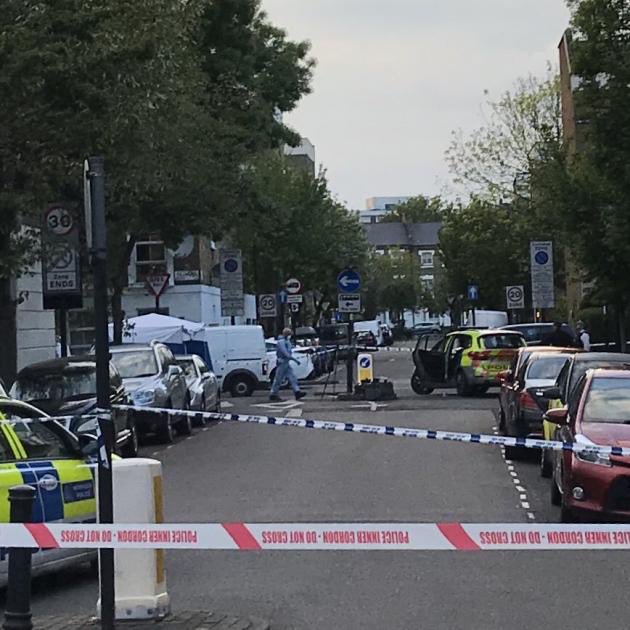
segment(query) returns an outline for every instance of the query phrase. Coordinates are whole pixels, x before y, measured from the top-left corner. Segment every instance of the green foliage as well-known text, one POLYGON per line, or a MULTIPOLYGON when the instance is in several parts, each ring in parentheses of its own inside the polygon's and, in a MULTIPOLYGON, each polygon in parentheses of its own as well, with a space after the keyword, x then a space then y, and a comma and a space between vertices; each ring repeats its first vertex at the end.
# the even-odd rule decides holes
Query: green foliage
POLYGON ((472 280, 478 284, 480 292, 480 306, 493 309, 505 310, 505 285, 524 283, 527 275, 528 267, 529 238, 527 234, 519 229, 519 221, 515 221, 514 211, 509 205, 498 206, 479 200, 475 200, 468 205, 451 213, 445 222, 440 234, 440 254, 445 265, 448 289, 454 296, 465 295, 468 282, 472 280))
POLYGON ((451 144, 446 153, 446 159, 457 183, 470 195, 496 203, 509 202, 517 198, 530 198, 529 181, 532 169, 551 143, 562 145, 561 109, 558 77, 550 71, 545 79, 541 80, 532 76, 518 80, 513 90, 505 93, 496 101, 489 101, 486 124, 466 138, 461 131, 454 132, 451 144))
POLYGON ((439 197, 427 197, 419 195, 412 198, 406 202, 398 205, 382 218, 382 222, 387 223, 418 223, 439 222, 450 211, 451 206, 439 197))
POLYGON ((418 308, 430 308, 434 305, 431 292, 424 287, 421 280, 422 272, 418 258, 412 253, 407 251, 393 252, 383 255, 374 255, 370 261, 366 284, 367 302, 370 311, 374 316, 377 312, 386 311, 391 311, 395 314, 395 318, 399 318, 405 310, 412 310, 418 308))
POLYGON ((289 277, 294 276, 300 279, 306 291, 317 290, 321 301, 336 301, 336 276, 344 268, 353 267, 361 271, 366 261, 367 247, 364 233, 356 217, 330 195, 325 173, 321 172, 316 177, 290 166, 287 160, 276 152, 268 152, 255 161, 249 171, 251 193, 246 208, 235 222, 232 241, 244 251, 249 289, 258 293, 277 291, 289 277))

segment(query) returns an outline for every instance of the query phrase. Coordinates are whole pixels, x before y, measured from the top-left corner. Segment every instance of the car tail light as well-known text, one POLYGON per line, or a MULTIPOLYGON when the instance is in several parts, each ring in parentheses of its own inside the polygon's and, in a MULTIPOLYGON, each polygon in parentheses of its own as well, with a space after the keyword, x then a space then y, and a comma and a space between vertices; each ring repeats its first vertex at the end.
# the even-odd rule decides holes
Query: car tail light
POLYGON ((538 410, 539 408, 535 400, 528 391, 523 391, 520 395, 520 405, 522 409, 527 409, 538 410))
POLYGON ((471 352, 469 355, 471 360, 476 361, 485 361, 490 359, 492 355, 490 351, 482 351, 480 352, 471 352))

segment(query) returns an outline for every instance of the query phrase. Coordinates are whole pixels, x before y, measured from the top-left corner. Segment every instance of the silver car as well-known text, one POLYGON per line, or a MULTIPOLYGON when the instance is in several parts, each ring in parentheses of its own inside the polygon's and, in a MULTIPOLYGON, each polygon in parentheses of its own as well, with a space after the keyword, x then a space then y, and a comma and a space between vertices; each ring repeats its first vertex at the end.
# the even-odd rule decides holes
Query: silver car
MULTIPOLYGON (((190 397, 182 369, 178 365, 172 352, 165 344, 154 342, 148 345, 126 344, 110 348, 111 360, 121 375, 125 388, 132 399, 134 406, 147 408, 190 409, 190 397)), ((170 415, 155 413, 136 413, 136 426, 140 434, 155 433, 162 443, 173 442, 175 427, 180 434, 189 435, 192 430, 191 418, 185 416, 176 420, 170 415)))
POLYGON ((190 398, 190 409, 203 412, 210 411, 220 413, 221 404, 220 389, 216 376, 208 367, 201 357, 197 355, 176 356, 177 363, 183 370, 187 385, 190 398))

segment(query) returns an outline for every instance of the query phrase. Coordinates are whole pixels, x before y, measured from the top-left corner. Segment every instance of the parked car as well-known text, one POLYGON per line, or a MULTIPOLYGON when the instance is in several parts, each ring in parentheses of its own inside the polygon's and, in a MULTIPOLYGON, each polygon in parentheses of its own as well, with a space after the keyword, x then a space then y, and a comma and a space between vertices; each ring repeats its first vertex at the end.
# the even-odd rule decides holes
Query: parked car
POLYGON ((318 334, 315 328, 308 326, 296 327, 293 337, 294 343, 298 346, 312 346, 316 347, 319 346, 320 342, 318 334))
POLYGON ((189 408, 192 410, 206 412, 210 411, 218 413, 221 409, 221 398, 220 389, 217 378, 210 370, 205 362, 198 355, 183 355, 176 357, 177 364, 182 368, 188 389, 189 397, 189 408))
MULTIPOLYGON (((561 351, 531 352, 512 378, 510 371, 504 373, 500 396, 500 409, 499 428, 503 435, 514 437, 539 437, 542 432, 543 413, 547 410, 548 402, 544 397, 544 388, 552 386, 555 382, 562 368, 574 350, 570 349, 566 352, 561 351)), ((507 459, 519 459, 523 454, 523 449, 512 446, 505 446, 505 452, 507 459)))
POLYGON ((382 346, 384 343, 381 326, 381 322, 378 320, 366 320, 364 321, 360 321, 354 322, 353 328, 355 335, 359 335, 362 333, 371 333, 374 342, 367 345, 382 346))
MULTIPOLYGON (((562 369, 554 385, 544 390, 543 395, 548 401, 548 409, 561 408, 567 405, 572 393, 580 379, 589 369, 606 368, 618 368, 623 369, 630 368, 630 354, 614 353, 599 353, 585 352, 572 355, 562 369)), ((543 418, 543 439, 551 440, 555 434, 557 427, 547 413, 543 418)), ((548 478, 551 473, 551 462, 550 453, 542 449, 541 458, 541 475, 548 478)))
POLYGON ((416 324, 411 328, 413 336, 418 337, 422 336, 426 334, 431 334, 440 333, 441 329, 440 325, 432 322, 422 322, 416 324))
POLYGON ((393 345, 394 341, 393 334, 391 328, 385 324, 380 325, 381 334, 382 332, 383 345, 388 346, 393 345))
MULTIPOLYGON (((542 346, 545 342, 545 337, 553 331, 554 323, 525 323, 523 324, 513 324, 500 327, 505 330, 512 330, 520 332, 523 336, 528 346, 542 346)), ((576 339, 576 333, 571 327, 563 323, 561 328, 575 343, 576 339)))
MULTIPOLYGON (((92 433, 96 430, 97 419, 84 417, 97 410, 96 383, 96 363, 93 356, 75 356, 50 360, 30 365, 20 370, 12 387, 11 394, 13 398, 29 403, 43 411, 49 416, 75 416, 63 421, 65 428, 75 434, 92 433)), ((116 437, 116 452, 125 457, 136 457, 138 450, 138 434, 133 414, 125 411, 116 411, 112 416, 115 423, 116 437)), ((131 403, 120 374, 114 365, 109 362, 110 405, 126 405, 131 403)))
MULTIPOLYGON (((583 519, 587 521, 630 521, 630 486, 628 472, 630 457, 583 452, 559 451, 552 454, 553 461, 551 487, 551 503, 561 506, 561 522, 574 522, 583 519)), ((556 426, 554 439, 588 445, 630 447, 630 370, 597 369, 588 371, 579 380, 564 407, 556 408, 548 413, 556 426)))
POLYGON ((205 348, 205 352, 193 351, 210 357, 211 363, 210 367, 217 377, 222 392, 230 392, 233 397, 251 396, 255 390, 267 388, 269 384, 269 365, 262 326, 219 326, 217 327, 207 327, 201 332, 195 334, 195 342, 189 346, 202 344, 205 348))
MULTIPOLYGON (((0 417, 5 421, 0 424, 0 463, 4 474, 0 475, 0 522, 9 523, 9 510, 8 493, 10 487, 21 484, 33 485, 37 490, 33 507, 32 522, 94 522, 96 515, 95 486, 91 468, 85 463, 96 454, 98 448, 94 436, 85 434, 76 436, 55 421, 47 419, 45 412, 24 402, 2 397, 0 401, 0 417)), ((84 549, 56 548, 43 551, 35 550, 32 556, 32 575, 55 572, 73 566, 96 562, 96 552, 84 549)), ((8 579, 8 554, 3 546, 0 550, 0 586, 6 586, 8 579)))
MULTIPOLYGON (((149 345, 137 344, 126 344, 110 347, 111 360, 119 372, 135 406, 146 408, 188 409, 190 405, 190 398, 182 369, 178 366, 172 351, 164 344, 155 342, 149 345)), ((191 419, 185 415, 176 422, 171 415, 140 413, 134 415, 139 434, 156 433, 161 443, 169 443, 173 441, 175 428, 182 434, 189 435, 192 430, 191 419)))
POLYGON ((419 343, 413 353, 415 368, 411 381, 412 389, 418 394, 429 394, 436 388, 455 387, 460 396, 485 393, 491 386, 500 385, 499 373, 508 369, 519 348, 526 345, 521 333, 501 330, 460 330, 441 337, 437 343, 429 349, 422 349, 419 343))
MULTIPOLYGON (((294 373, 299 380, 305 380, 311 377, 315 371, 312 356, 311 348, 298 347, 294 347, 293 352, 293 356, 300 364, 291 363, 294 373)), ((267 350, 267 355, 270 368, 270 381, 272 384, 275 379, 277 363, 277 339, 270 338, 265 341, 267 350)))

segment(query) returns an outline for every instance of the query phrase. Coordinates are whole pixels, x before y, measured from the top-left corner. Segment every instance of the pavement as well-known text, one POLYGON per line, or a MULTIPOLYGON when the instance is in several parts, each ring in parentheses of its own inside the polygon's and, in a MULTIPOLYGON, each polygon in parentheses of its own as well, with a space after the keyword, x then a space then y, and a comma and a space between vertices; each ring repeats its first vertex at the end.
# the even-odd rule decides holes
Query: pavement
MULTIPOLYGON (((597 628, 602 626, 627 627, 626 603, 630 564, 615 551, 587 552, 287 552, 167 551, 167 583, 174 611, 225 610, 238 619, 258 618, 275 630, 314 629, 360 629, 503 630, 510 627, 597 628)), ((166 522, 332 522, 559 522, 559 513, 549 502, 549 482, 539 477, 536 461, 507 462, 497 446, 461 444, 225 422, 208 425, 170 446, 144 445, 141 454, 163 461, 166 522)), ((264 392, 249 399, 227 399, 229 412, 280 415, 425 428, 490 433, 495 429, 496 392, 477 398, 460 398, 451 391, 438 391, 429 396, 419 397, 410 390, 411 356, 407 353, 376 353, 376 375, 392 379, 400 399, 372 409, 315 395, 323 388, 314 384, 302 404, 270 407, 264 392)), ((33 607, 36 620, 46 615, 92 615, 97 597, 97 580, 85 569, 75 569, 34 581, 33 607)))

